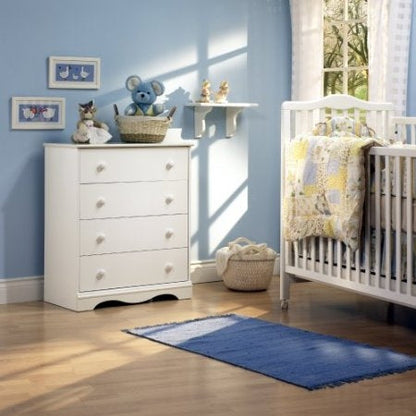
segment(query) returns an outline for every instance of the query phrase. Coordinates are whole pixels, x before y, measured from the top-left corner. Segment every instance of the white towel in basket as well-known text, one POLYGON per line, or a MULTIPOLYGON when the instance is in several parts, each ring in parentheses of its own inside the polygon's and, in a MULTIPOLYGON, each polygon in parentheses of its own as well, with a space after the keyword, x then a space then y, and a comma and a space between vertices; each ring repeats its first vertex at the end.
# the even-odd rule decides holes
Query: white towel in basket
POLYGON ((244 237, 240 237, 229 243, 227 247, 223 247, 216 252, 216 266, 218 275, 222 276, 227 268, 229 259, 231 258, 238 260, 274 260, 278 254, 274 250, 270 248, 264 243, 258 244, 244 237))

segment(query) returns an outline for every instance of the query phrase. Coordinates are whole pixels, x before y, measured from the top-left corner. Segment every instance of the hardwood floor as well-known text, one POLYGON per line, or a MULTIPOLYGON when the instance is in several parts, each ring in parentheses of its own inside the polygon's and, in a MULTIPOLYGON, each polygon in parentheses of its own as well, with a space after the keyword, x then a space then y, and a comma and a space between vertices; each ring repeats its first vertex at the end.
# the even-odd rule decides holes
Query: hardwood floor
POLYGON ((196 416, 270 415, 301 416, 349 415, 405 416, 416 415, 416 371, 376 378, 334 388, 310 391, 216 361, 155 343, 123 333, 122 329, 225 313, 236 313, 347 338, 374 345, 390 347, 402 352, 416 355, 416 330, 407 323, 414 323, 415 312, 399 308, 396 317, 400 323, 387 324, 388 304, 309 282, 294 285, 289 310, 281 312, 278 297, 278 279, 276 278, 267 292, 248 293, 232 292, 224 288, 221 282, 195 285, 192 300, 168 300, 135 305, 113 306, 80 313, 72 312, 53 305, 40 302, 0 305, 0 416, 102 416, 165 415, 196 416))

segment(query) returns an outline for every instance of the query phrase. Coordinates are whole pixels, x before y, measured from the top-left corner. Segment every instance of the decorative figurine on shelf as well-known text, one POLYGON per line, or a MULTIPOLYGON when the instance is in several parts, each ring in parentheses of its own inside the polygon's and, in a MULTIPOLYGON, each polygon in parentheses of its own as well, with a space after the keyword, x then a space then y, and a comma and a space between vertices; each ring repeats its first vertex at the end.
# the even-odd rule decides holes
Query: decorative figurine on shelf
POLYGON ((94 119, 97 110, 92 100, 84 104, 79 104, 79 109, 80 119, 77 124, 77 129, 72 136, 72 140, 76 143, 85 144, 102 144, 108 142, 112 137, 110 133, 108 132, 109 128, 105 123, 98 121, 94 119))
POLYGON ((165 109, 163 104, 156 104, 155 102, 158 96, 163 95, 165 88, 162 82, 155 80, 147 82, 142 81, 140 77, 136 75, 134 75, 127 78, 126 83, 126 87, 131 93, 132 102, 125 110, 125 115, 137 115, 156 116, 162 113, 165 109))
POLYGON ((227 97, 229 93, 229 85, 227 81, 222 81, 220 84, 219 89, 215 95, 215 103, 226 103, 227 101, 227 97))
POLYGON ((211 100, 211 85, 209 81, 205 79, 202 84, 200 96, 201 98, 196 102, 205 103, 209 103, 211 100))

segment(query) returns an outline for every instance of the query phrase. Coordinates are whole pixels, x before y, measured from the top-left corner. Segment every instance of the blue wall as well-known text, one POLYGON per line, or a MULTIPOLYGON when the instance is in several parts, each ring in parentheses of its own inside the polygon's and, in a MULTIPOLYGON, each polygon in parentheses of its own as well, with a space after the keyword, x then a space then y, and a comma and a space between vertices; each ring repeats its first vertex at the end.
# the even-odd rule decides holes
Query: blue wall
POLYGON ((1 78, 0 115, 0 195, 1 207, 0 230, 0 278, 43 275, 43 213, 44 203, 43 142, 68 142, 78 119, 77 104, 94 98, 99 110, 96 118, 110 124, 111 132, 117 141, 117 133, 113 121, 113 102, 123 109, 130 101, 124 82, 128 75, 137 74, 145 79, 156 78, 164 82, 166 87, 165 99, 168 106, 178 105, 173 127, 183 128, 182 137, 195 143, 192 156, 192 260, 212 259, 216 249, 232 239, 242 235, 265 242, 278 250, 279 220, 279 153, 280 104, 290 95, 290 17, 288 0, 161 0, 154 2, 135 0, 74 0, 68 3, 54 0, 3 2, 0 18, 0 74, 1 78), (209 78, 215 88, 222 79, 230 81, 230 101, 259 103, 259 108, 246 110, 240 115, 237 133, 232 139, 224 139, 224 111, 214 110, 207 118, 207 136, 198 141, 192 139, 193 127, 192 110, 182 105, 199 95, 201 80, 209 78), (53 96, 66 98, 66 130, 11 130, 10 100, 12 96, 53 96), (97 90, 48 89, 48 56, 88 56, 101 58, 101 88, 97 90))

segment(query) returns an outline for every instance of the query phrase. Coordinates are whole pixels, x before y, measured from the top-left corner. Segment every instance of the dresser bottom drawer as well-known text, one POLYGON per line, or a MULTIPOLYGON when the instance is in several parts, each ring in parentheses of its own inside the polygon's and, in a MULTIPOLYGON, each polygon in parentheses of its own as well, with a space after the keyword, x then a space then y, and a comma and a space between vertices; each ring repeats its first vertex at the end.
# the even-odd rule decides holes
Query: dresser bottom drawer
POLYGON ((80 292, 84 292, 107 289, 134 286, 169 283, 189 280, 188 252, 187 248, 178 249, 108 254, 102 255, 83 256, 80 260, 80 292))

